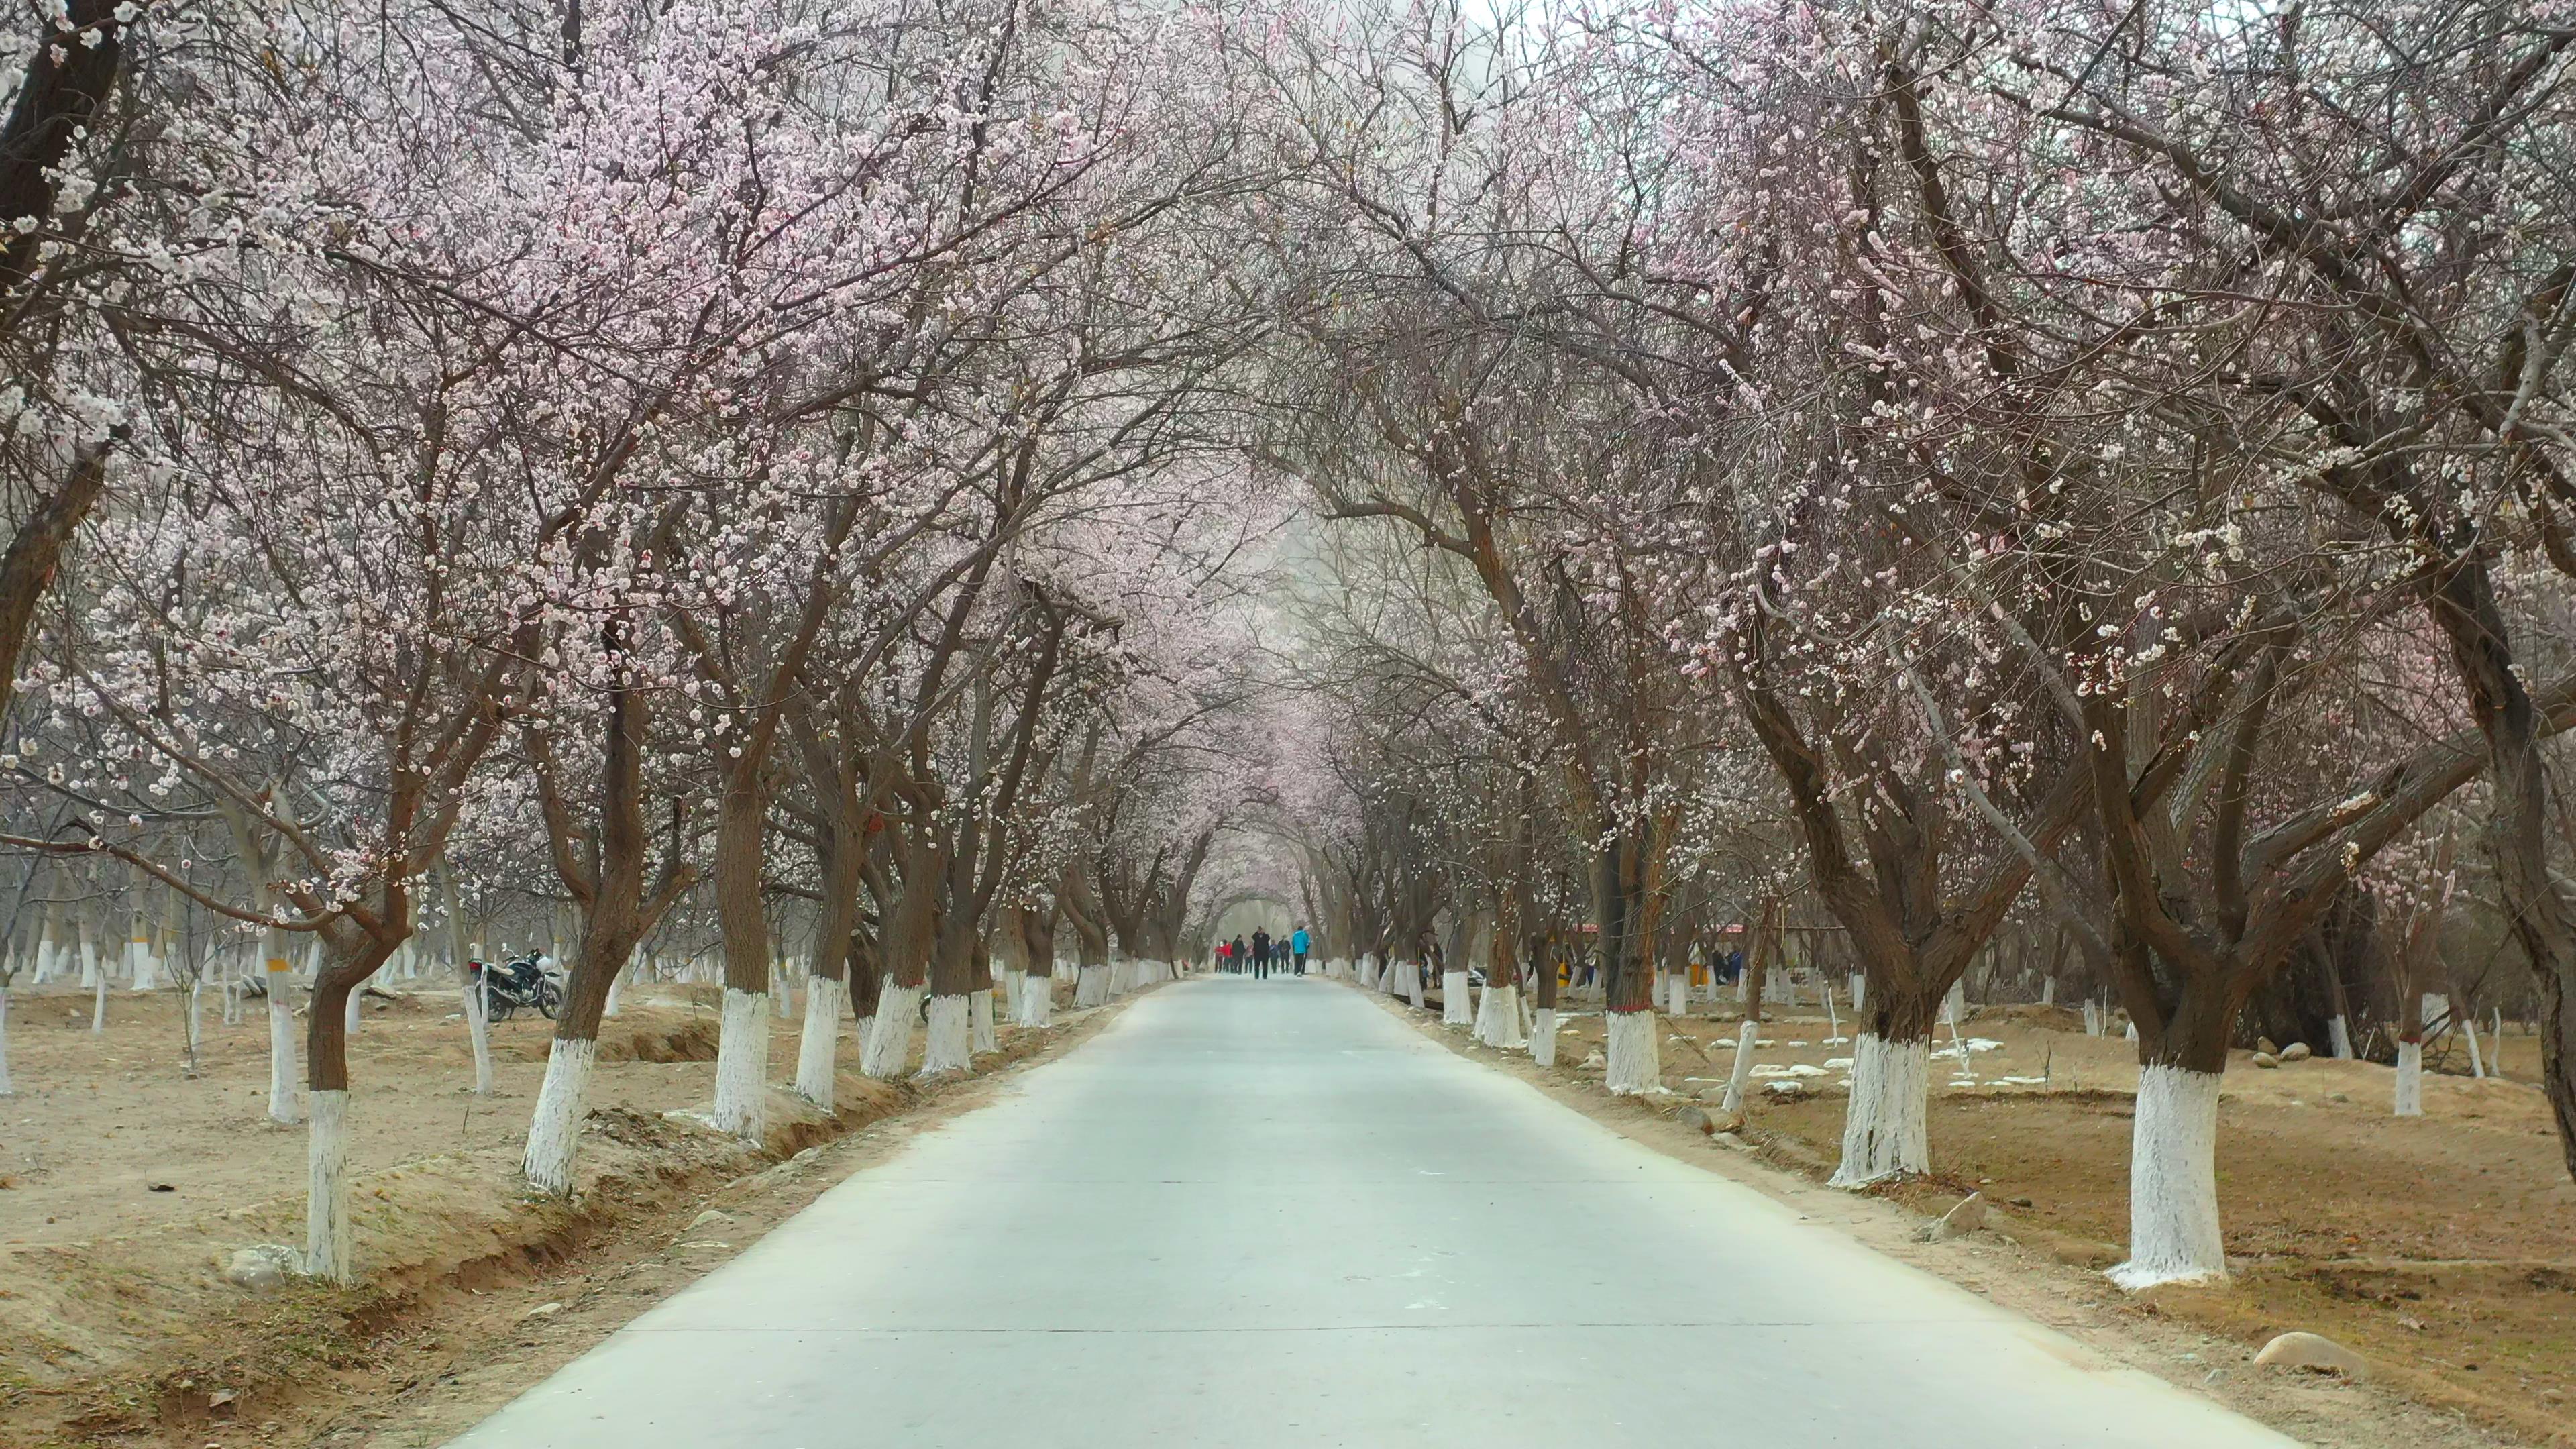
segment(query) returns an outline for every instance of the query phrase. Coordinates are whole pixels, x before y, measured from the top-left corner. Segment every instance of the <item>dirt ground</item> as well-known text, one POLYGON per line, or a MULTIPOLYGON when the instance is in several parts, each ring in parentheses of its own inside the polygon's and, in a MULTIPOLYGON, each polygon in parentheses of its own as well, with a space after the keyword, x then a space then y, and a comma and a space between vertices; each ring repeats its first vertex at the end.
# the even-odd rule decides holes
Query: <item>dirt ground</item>
MULTIPOLYGON (((2218 1176, 2226 1245, 2237 1276, 2223 1288, 2163 1288, 2137 1298, 2100 1294, 2121 1315, 2195 1326, 2251 1348, 2290 1328, 2321 1332, 2365 1354, 2377 1381, 2442 1414, 2463 1415, 2515 1442, 2576 1446, 2576 1199, 2537 1087, 2537 1039, 2507 1031, 2502 1080, 2427 1072, 2422 1119, 2394 1118, 2392 1068, 2316 1058, 2262 1070, 2237 1052, 2222 1092, 2218 1176)), ((2117 1035, 2087 1036, 2073 1011, 2008 1006, 1970 1012, 1965 1058, 1936 1055, 1929 1127, 1935 1176, 1879 1193, 1901 1207, 1936 1214, 1976 1190, 2000 1210, 1995 1234, 2058 1264, 2096 1270, 2124 1258, 2129 1137, 2137 1072, 2133 1047, 2117 1035)), ((1797 1011, 1761 1025, 1744 1140, 1772 1163, 1820 1183, 1838 1157, 1851 1047, 1820 1014, 1797 1011)), ((1732 1066, 1740 1020, 1729 1007, 1700 1007, 1706 1015, 1664 1023, 1664 1082, 1677 1096, 1636 1110, 1669 1114, 1680 1100, 1717 1100, 1732 1066)), ((1599 1088, 1603 1019, 1577 1006, 1560 1031, 1556 1081, 1599 1088)), ((2422 1438, 2365 1436, 2357 1427, 2320 1439, 2311 1442, 2423 1444, 2422 1438)))
MULTIPOLYGON (((1107 1012, 1067 1012, 1046 1032, 999 1027, 1000 1053, 978 1062, 988 1076, 928 1089, 856 1076, 857 1041, 845 1021, 837 1118, 773 1089, 769 1141, 755 1147, 664 1115, 708 1105, 718 1012, 706 987, 628 992, 621 1015, 604 1023, 574 1200, 528 1200, 514 1177, 552 1026, 536 1017, 494 1024, 495 1092, 472 1096, 470 1056, 451 991, 373 999, 351 1047, 352 1149, 363 1287, 344 1291, 303 1284, 257 1293, 227 1284, 221 1270, 237 1248, 301 1241, 305 1133, 266 1123, 266 1021, 255 1009, 233 1027, 208 1010, 196 1075, 186 1073, 181 999, 171 993, 111 996, 106 1033, 92 1035, 86 994, 14 993, 9 1023, 14 1096, 0 1099, 0 1447, 439 1442, 655 1300, 705 1272, 836 1179, 835 1162, 977 1095, 991 1072, 1086 1036, 1107 1012), (433 1428, 377 1439, 377 1428, 406 1418, 433 1428)), ((773 1021, 771 1081, 792 1081, 799 1023, 773 1021)))

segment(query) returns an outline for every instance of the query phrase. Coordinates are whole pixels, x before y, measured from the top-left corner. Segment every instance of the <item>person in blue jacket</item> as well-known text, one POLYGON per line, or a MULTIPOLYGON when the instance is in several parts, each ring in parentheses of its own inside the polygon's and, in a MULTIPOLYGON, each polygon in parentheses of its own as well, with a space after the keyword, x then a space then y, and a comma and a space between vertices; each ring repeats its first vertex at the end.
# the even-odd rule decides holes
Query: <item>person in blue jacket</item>
POLYGON ((1292 934, 1291 947, 1295 975, 1302 977, 1305 973, 1307 960, 1310 948, 1310 937, 1308 931, 1300 924, 1292 934))

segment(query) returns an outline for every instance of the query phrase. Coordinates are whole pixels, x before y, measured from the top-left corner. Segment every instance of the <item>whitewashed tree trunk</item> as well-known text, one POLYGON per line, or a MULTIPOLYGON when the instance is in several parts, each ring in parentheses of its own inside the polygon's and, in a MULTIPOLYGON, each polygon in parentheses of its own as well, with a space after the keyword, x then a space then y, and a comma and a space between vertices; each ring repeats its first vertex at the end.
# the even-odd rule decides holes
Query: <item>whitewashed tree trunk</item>
POLYGON ((2394 1087, 2394 1115, 2402 1117, 2419 1117, 2423 1115, 2422 1096, 2422 1045, 2418 1042, 2399 1042, 2394 1087))
POLYGON ((186 1003, 186 1040, 190 1063, 195 1063, 202 1041, 202 1004, 204 981, 202 974, 189 984, 186 1003))
POLYGON ((1872 1033, 1862 1033, 1855 1044, 1852 1086, 1847 1108, 1841 1160, 1829 1185, 1856 1190, 1882 1180, 1928 1172, 1929 1158, 1926 1118, 1930 1075, 1930 1040, 1887 1041, 1872 1033))
POLYGON ((2335 1059, 2350 1060, 2354 1056, 2348 1023, 2345 1017, 2339 1014, 2330 1019, 2330 1050, 2335 1059))
POLYGON ((531 1188, 550 1197, 570 1196, 581 1126, 586 1113, 586 1094, 598 1051, 596 1040, 568 1040, 558 1037, 551 1042, 547 1069, 540 1088, 523 1154, 523 1173, 531 1188))
POLYGON ((1479 1003, 1475 1023, 1475 1038, 1486 1046, 1499 1049, 1519 1049, 1527 1045, 1521 1018, 1521 994, 1516 986, 1487 986, 1479 1003))
POLYGON ((357 1032, 361 1021, 364 986, 352 988, 348 995, 344 1013, 344 1032, 353 1037, 357 1032))
POLYGON ((1471 997, 1470 973, 1464 970, 1443 971, 1443 1024, 1473 1026, 1474 1020, 1471 997))
POLYGON ((2052 976, 2044 979, 2041 1000, 2042 1006, 2054 1006, 2056 990, 2056 979, 2052 976))
POLYGON ((971 1030, 967 995, 938 994, 931 996, 925 1033, 923 1063, 916 1077, 926 1079, 952 1073, 963 1073, 971 1069, 971 1030))
POLYGON ((1651 1010, 1607 1012, 1607 1069, 1604 1083, 1613 1095, 1641 1095, 1661 1088, 1657 1015, 1651 1010))
POLYGON ((819 976, 808 982, 798 1062, 796 1092, 828 1114, 836 1110, 836 1064, 839 1017, 847 986, 839 980, 819 976))
POLYGON ((1744 1097, 1758 1037, 1759 1022, 1749 1019, 1741 1023, 1737 1047, 1727 1087, 1721 1102, 1721 1111, 1740 1114, 1744 1109, 1744 1097))
POLYGON ((901 1075, 908 1063, 923 987, 898 985, 889 974, 883 982, 871 1032, 862 1054, 862 1073, 870 1078, 888 1079, 901 1075))
POLYGON ((971 992, 969 1001, 970 1053, 977 1055, 994 1052, 998 1047, 993 1008, 994 1002, 993 992, 988 989, 971 992))
POLYGON ((713 1120, 719 1131, 757 1141, 765 1136, 766 1078, 769 1022, 767 993, 728 987, 724 994, 720 1025, 713 1120))
POLYGON ((1020 1017, 1022 995, 1031 977, 1030 973, 1022 970, 1006 969, 999 974, 1003 995, 1003 1010, 1007 1019, 1016 1024, 1020 1017))
POLYGON ((1426 974, 1422 963, 1409 961, 1406 965, 1405 986, 1409 1004, 1417 1010, 1422 1009, 1427 991, 1426 974))
MULTIPOLYGON (((621 969, 612 978, 602 1011, 603 1017, 612 1018, 620 1015, 622 991, 631 972, 627 969, 621 969)), ((809 1016, 811 1009, 809 1000, 809 1016)))
POLYGON ((1049 1026, 1051 1018, 1053 980, 1051 974, 1032 970, 1022 980, 1016 1002, 1015 1023, 1022 1028, 1040 1028, 1049 1026))
POLYGON ((296 1054, 291 1008, 286 998, 287 972, 277 969, 285 964, 282 958, 270 962, 266 977, 271 1069, 268 1116, 279 1124, 294 1124, 302 1119, 297 1085, 296 1054))
POLYGON ((0 1096, 14 1095, 14 1088, 8 1063, 8 1010, 10 993, 6 984, 0 984, 0 1096))
POLYGON ((1080 967, 1074 1002, 1076 1008, 1096 1007, 1106 1003, 1109 998, 1111 982, 1109 967, 1105 965, 1085 964, 1080 967))
POLYGON ((1553 1067, 1556 1056, 1557 1012, 1554 1008, 1539 1008, 1536 1013, 1536 1020, 1530 1035, 1530 1051, 1534 1062, 1541 1067, 1553 1067))
POLYGON ((1848 975, 1849 997, 1857 1019, 1865 1010, 1865 1003, 1867 984, 1866 974, 1862 972, 1853 972, 1848 975))
POLYGON ((107 974, 102 970, 97 976, 93 992, 93 1017, 90 1029, 93 1034, 103 1033, 104 1029, 109 986, 107 974))
POLYGON ((1689 996, 1689 976, 1686 971, 1667 976, 1668 996, 1667 1013, 1677 1018, 1688 1016, 1690 1003, 1689 996))
POLYGON ((2472 1079, 2482 1079, 2488 1075, 2477 1029, 2473 1018, 2464 1018, 2458 1023, 2469 1052, 2472 1079))
POLYGON ((344 1090, 318 1090, 310 1093, 311 1119, 308 1131, 308 1209, 304 1272, 342 1284, 354 1282, 353 1224, 350 1213, 348 1147, 348 1093, 344 1090))
POLYGON ((159 984, 159 962, 148 937, 142 934, 144 927, 138 916, 135 935, 129 940, 127 965, 131 990, 138 992, 147 992, 157 989, 159 984))
MULTIPOLYGON (((493 1062, 490 1046, 489 1020, 485 989, 480 979, 462 988, 463 1012, 474 1068, 473 1096, 490 1096, 493 1090, 493 1062)), ((279 978, 272 974, 272 983, 279 978)))
POLYGON ((2113 1282, 2132 1292, 2162 1284, 2209 1281, 2227 1276, 2215 1183, 2215 1144, 2221 1075, 2157 1063, 2141 1070, 2133 1128, 2130 1258, 2107 1272, 2113 1282))

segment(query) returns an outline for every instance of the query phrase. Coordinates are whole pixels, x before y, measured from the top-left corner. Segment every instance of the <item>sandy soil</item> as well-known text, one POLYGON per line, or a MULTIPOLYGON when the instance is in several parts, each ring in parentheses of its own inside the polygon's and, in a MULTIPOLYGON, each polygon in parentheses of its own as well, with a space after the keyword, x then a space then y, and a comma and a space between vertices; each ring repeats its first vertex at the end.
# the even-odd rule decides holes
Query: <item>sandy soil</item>
MULTIPOLYGON (((17 993, 10 1019, 15 1096, 0 1101, 0 1446, 337 1443, 402 1416, 443 1427, 427 1437, 383 1441, 436 1443, 663 1295, 700 1275, 837 1178, 834 1166, 914 1117, 980 1101, 981 1078, 928 1090, 856 1077, 857 1046, 845 1022, 838 1118, 773 1090, 769 1142, 747 1145, 665 1117, 711 1097, 716 1018, 711 991, 676 988, 628 995, 622 1015, 605 1023, 576 1193, 571 1203, 526 1200, 514 1176, 552 1025, 534 1017, 494 1025, 495 1093, 472 1096, 470 1056, 448 992, 374 1001, 352 1045, 353 1147, 363 1288, 343 1291, 302 1284, 258 1294, 225 1283, 220 1270, 236 1248, 301 1240, 304 1131, 266 1124, 266 1024, 255 1012, 232 1028, 208 1011, 196 1076, 185 1071, 180 1001, 170 994, 111 997, 108 1032, 91 1035, 87 996, 17 993), (711 1204, 727 1214, 689 1231, 711 1204)), ((1080 1039, 1107 1014, 1064 1012, 1059 1027, 1025 1034, 1005 1025, 988 1072, 1080 1039)), ((792 1080, 798 1023, 773 1021, 771 1081, 792 1080)))
MULTIPOLYGON (((2222 1094, 2218 1172, 2227 1246, 2238 1276, 2224 1288, 2169 1288, 2125 1298, 2090 1273, 2123 1257, 2135 1050, 2118 1036, 2088 1037, 2074 1012, 2024 1007, 1971 1012, 1966 1059, 1937 1057, 1930 1124, 1935 1176, 1879 1192, 1888 1207, 1935 1214, 1976 1190, 2002 1211, 1976 1259, 1944 1261, 1951 1244, 1901 1250, 1990 1291, 1999 1264, 2055 1286, 2034 1315, 2081 1306, 2132 1348, 2151 1322, 2208 1331, 2230 1370, 2273 1334, 2295 1328, 2327 1333, 2373 1361, 2374 1386, 2258 1384, 2272 1373, 2244 1369, 2242 1392, 2219 1396, 2312 1442, 2369 1445, 2498 1442, 2576 1445, 2576 1202, 2534 1076, 2537 1041, 2507 1033, 2503 1080, 2427 1073, 2423 1119, 2392 1117, 2393 1070, 2375 1064, 2312 1059, 2266 1070, 2238 1052, 2222 1094), (2425 1420, 2327 1412, 2336 1396, 2358 1405, 2395 1390, 2430 1413, 2425 1420), (2465 1417, 2495 1439, 2426 1438, 2465 1417)), ((1849 1051, 1824 1018, 1800 1011, 1762 1025, 1745 1140, 1769 1166, 1820 1183, 1838 1155, 1849 1051), (1768 1091, 1771 1082, 1797 1082, 1795 1097, 1768 1091)), ((1643 1118, 1700 1161, 1754 1164, 1754 1156, 1707 1149, 1667 1118, 1681 1100, 1716 1100, 1731 1068, 1739 1019, 1725 1008, 1701 1007, 1709 1015, 1665 1022, 1664 1082, 1677 1096, 1644 1105, 1615 1104, 1600 1089, 1598 1009, 1565 1021, 1553 1074, 1464 1043, 1463 1028, 1438 1028, 1456 1046, 1540 1080, 1606 1120, 1643 1118)), ((2148 1348, 2146 1366, 2184 1383, 2207 1355, 2165 1344, 2148 1348)), ((1800 1184, 1826 1216, 1864 1204, 1800 1184)))

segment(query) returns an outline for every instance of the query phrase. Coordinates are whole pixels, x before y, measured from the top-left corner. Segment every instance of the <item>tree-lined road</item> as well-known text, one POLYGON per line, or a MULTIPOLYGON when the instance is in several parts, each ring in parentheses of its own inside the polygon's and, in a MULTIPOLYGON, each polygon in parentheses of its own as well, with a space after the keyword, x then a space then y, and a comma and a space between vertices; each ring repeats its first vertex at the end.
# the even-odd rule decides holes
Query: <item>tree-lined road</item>
POLYGON ((1242 1446, 1810 1446, 2270 1446, 2290 1442, 2137 1372, 2106 1369, 2070 1340, 1870 1251, 1744 1187, 1637 1146, 1520 1083, 1425 1042, 1360 994, 1318 980, 1186 982, 1138 1001, 1106 1033, 825 1195, 813 1207, 457 1441, 458 1449, 615 1449, 1242 1446))

